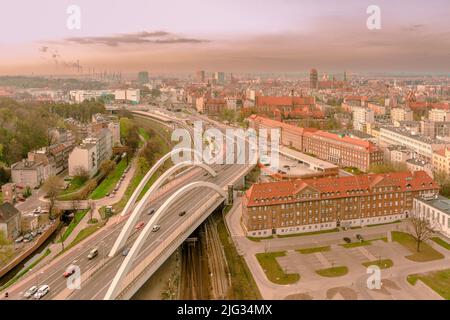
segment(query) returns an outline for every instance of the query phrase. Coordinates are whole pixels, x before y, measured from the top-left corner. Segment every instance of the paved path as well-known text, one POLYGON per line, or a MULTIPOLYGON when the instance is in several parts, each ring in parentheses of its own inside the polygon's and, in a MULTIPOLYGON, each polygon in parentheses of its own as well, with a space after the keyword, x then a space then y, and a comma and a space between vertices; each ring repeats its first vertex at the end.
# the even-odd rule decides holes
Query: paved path
POLYGON ((405 249, 397 243, 375 243, 366 248, 362 247, 356 248, 333 247, 331 252, 320 253, 329 261, 328 255, 332 256, 333 261, 348 266, 350 272, 345 276, 333 278, 324 278, 314 274, 313 267, 318 268, 325 262, 317 255, 303 255, 299 258, 289 256, 301 254, 289 250, 341 242, 344 236, 355 237, 357 233, 361 234, 366 238, 375 238, 381 235, 385 235, 387 231, 398 230, 406 230, 406 222, 396 224, 364 228, 310 236, 304 236, 284 238, 278 238, 256 242, 246 238, 240 224, 241 212, 241 200, 238 196, 233 207, 226 216, 226 221, 239 254, 242 254, 253 276, 264 299, 282 299, 291 295, 306 294, 316 299, 329 299, 357 297, 357 299, 443 299, 439 295, 429 288, 425 290, 422 283, 413 287, 405 280, 409 274, 445 269, 450 266, 450 251, 433 244, 430 244, 445 255, 445 259, 428 262, 416 263, 405 258, 405 249), (255 256, 256 253, 268 251, 283 251, 288 251, 287 257, 277 260, 291 272, 299 271, 301 278, 299 282, 289 285, 276 285, 267 279, 255 256), (382 288, 370 290, 367 286, 368 275, 361 262, 366 259, 374 260, 375 255, 372 251, 382 253, 383 257, 390 257, 394 262, 394 266, 388 269, 382 270, 382 288), (297 266, 296 270, 292 270, 291 266, 298 264, 301 260, 302 266, 297 266), (345 295, 341 292, 350 293, 345 295), (379 247, 383 247, 383 252, 379 247), (306 273, 304 269, 308 269, 306 273))

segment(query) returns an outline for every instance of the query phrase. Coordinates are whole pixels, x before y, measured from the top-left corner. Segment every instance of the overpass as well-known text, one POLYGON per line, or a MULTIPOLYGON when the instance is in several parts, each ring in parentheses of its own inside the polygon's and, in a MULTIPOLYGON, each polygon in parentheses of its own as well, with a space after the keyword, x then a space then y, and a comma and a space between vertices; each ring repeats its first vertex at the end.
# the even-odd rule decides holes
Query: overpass
MULTIPOLYGON (((129 299, 200 224, 217 208, 225 201, 223 194, 209 185, 213 184, 225 192, 230 184, 237 186, 243 183, 243 179, 255 166, 251 164, 244 165, 230 164, 223 165, 214 164, 210 166, 211 171, 204 175, 205 168, 195 168, 176 175, 176 179, 171 181, 180 181, 178 190, 162 194, 157 197, 145 197, 149 201, 138 202, 129 206, 130 210, 123 210, 124 216, 120 217, 113 223, 106 226, 68 252, 61 255, 44 268, 44 273, 38 277, 41 284, 48 284, 51 288, 50 293, 43 299, 129 299), (124 245, 117 246, 115 255, 109 256, 126 223, 131 215, 130 209, 135 210, 139 206, 144 213, 151 207, 161 213, 158 221, 154 220, 147 214, 140 218, 146 225, 146 232, 134 230, 126 239, 124 245), (66 280, 61 275, 68 266, 75 263, 81 268, 81 290, 66 289, 66 280), (98 258, 91 260, 87 260, 87 256, 92 247, 98 247, 100 253, 98 258), (120 248, 132 248, 128 257, 122 256, 120 248), (160 225, 160 230, 156 232, 148 232, 156 222, 160 225), (177 214, 181 211, 187 212, 182 218, 177 214), (115 281, 114 289, 110 289, 115 278, 121 281, 115 281), (120 270, 121 276, 117 276, 120 270)), ((11 289, 10 298, 21 298, 23 292, 36 283, 33 276, 25 278, 11 289)))

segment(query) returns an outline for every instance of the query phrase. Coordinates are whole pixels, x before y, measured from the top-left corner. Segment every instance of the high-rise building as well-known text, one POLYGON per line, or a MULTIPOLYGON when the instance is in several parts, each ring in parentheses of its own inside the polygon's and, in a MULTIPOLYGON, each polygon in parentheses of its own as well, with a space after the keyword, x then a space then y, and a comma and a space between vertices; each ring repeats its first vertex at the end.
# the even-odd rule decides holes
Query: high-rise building
POLYGON ((149 76, 147 71, 142 71, 138 73, 138 83, 141 84, 145 84, 149 82, 149 76))
POLYGON ((225 76, 224 72, 215 72, 214 77, 215 81, 218 83, 224 83, 225 81, 225 76))
POLYGON ((196 72, 196 80, 197 82, 201 82, 201 83, 205 82, 205 72, 204 70, 200 70, 196 72))
POLYGON ((313 68, 310 72, 310 85, 311 89, 318 89, 318 72, 317 70, 313 68))

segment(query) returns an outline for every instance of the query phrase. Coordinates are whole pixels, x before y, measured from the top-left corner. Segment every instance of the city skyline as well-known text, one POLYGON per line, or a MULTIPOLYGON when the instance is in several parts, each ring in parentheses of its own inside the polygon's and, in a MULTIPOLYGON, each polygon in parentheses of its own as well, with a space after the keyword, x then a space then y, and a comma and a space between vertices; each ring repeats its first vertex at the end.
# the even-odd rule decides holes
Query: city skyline
POLYGON ((381 12, 381 30, 369 30, 365 24, 369 16, 366 11, 371 2, 365 1, 350 1, 337 5, 330 1, 322 1, 316 4, 312 1, 284 1, 257 3, 253 1, 240 2, 236 1, 195 2, 170 1, 163 4, 137 0, 126 3, 99 1, 95 3, 80 0, 77 4, 81 11, 81 29, 69 30, 66 26, 68 1, 47 1, 36 3, 8 3, 5 17, 0 20, 0 74, 75 74, 78 61, 86 73, 88 69, 105 70, 119 70, 126 73, 147 70, 154 73, 189 72, 197 70, 222 70, 226 72, 305 72, 313 66, 321 70, 359 72, 450 72, 450 25, 446 20, 449 4, 444 1, 432 1, 436 5, 414 10, 419 1, 400 1, 393 4, 387 1, 378 1, 381 12), (22 10, 23 6, 28 7, 27 13, 22 10), (14 32, 10 32, 11 25, 15 26, 14 32))

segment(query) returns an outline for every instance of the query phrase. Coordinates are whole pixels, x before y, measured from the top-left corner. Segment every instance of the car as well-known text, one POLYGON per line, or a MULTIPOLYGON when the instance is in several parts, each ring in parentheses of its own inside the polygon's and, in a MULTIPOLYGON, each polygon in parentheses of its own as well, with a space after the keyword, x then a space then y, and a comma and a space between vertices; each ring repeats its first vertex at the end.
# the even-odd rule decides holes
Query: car
POLYGON ((154 213, 155 211, 155 209, 154 208, 150 208, 149 213, 148 211, 148 215, 150 215, 154 213))
POLYGON ((363 237, 359 234, 357 234, 356 237, 358 240, 363 241, 364 241, 363 237))
POLYGON ((19 237, 14 241, 17 243, 19 243, 23 241, 25 239, 23 238, 25 237, 21 236, 19 237))
POLYGON ((98 255, 98 248, 96 247, 94 248, 90 251, 90 252, 87 257, 89 261, 90 260, 94 258, 98 255))
POLYGON ((181 211, 180 213, 179 211, 179 216, 184 216, 186 213, 186 211, 181 211))
POLYGON ((26 298, 29 298, 35 294, 37 292, 38 288, 37 286, 33 286, 27 290, 24 294, 25 299, 26 298))
POLYGON ((35 300, 36 299, 39 299, 46 295, 49 292, 50 288, 48 285, 42 285, 37 291, 34 295, 35 300))
POLYGON ((113 198, 115 194, 113 193, 109 195, 109 198, 113 198))
POLYGON ((110 195, 109 191, 107 194, 106 192, 106 196, 109 197, 110 195))
POLYGON ((37 231, 33 231, 32 230, 31 235, 33 238, 37 236, 37 231))
POLYGON ((347 243, 351 243, 351 239, 347 237, 344 237, 343 240, 347 243))
POLYGON ((125 248, 122 252, 122 256, 127 256, 130 250, 130 248, 125 248))
POLYGON ((135 227, 136 230, 142 229, 144 227, 145 223, 145 222, 142 221, 138 223, 135 227))
POLYGON ((160 226, 159 225, 155 225, 154 227, 153 225, 152 232, 157 232, 160 228, 160 226))
POLYGON ((75 273, 76 269, 77 268, 73 265, 71 265, 67 267, 65 272, 63 274, 64 277, 66 278, 70 276, 75 273))

